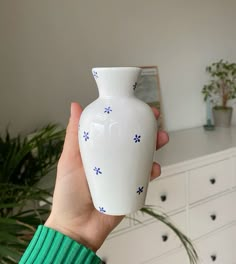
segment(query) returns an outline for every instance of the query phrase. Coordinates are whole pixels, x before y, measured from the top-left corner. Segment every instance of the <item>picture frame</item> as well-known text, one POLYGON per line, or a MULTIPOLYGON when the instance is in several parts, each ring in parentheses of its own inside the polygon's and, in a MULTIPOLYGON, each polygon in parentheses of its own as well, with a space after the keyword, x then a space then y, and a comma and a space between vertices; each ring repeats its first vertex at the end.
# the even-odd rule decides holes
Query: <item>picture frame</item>
POLYGON ((163 129, 164 127, 164 123, 162 107, 162 105, 160 83, 159 75, 157 66, 139 66, 140 69, 141 67, 141 73, 138 79, 135 91, 134 92, 136 97, 149 105, 158 109, 160 113, 160 116, 158 120, 158 125, 159 129, 163 129))

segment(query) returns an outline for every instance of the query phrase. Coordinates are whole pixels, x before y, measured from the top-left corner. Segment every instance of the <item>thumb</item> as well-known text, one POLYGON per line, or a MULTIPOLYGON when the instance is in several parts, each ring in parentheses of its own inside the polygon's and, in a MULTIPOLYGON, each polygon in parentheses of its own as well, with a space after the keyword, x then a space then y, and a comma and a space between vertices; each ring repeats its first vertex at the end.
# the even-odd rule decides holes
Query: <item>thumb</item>
POLYGON ((62 156, 68 159, 74 158, 79 155, 79 151, 78 134, 78 129, 79 121, 82 111, 82 110, 81 106, 77 103, 73 102, 72 104, 71 102, 71 113, 69 121, 66 132, 65 140, 63 148, 62 156))

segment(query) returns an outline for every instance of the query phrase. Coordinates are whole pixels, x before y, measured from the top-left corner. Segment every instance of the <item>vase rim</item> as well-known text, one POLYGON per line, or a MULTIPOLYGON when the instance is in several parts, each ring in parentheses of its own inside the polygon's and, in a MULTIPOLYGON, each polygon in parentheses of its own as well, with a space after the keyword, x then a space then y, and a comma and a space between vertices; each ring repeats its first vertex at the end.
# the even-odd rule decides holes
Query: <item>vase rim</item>
POLYGON ((138 70, 142 69, 140 67, 130 66, 131 67, 127 66, 128 67, 124 66, 125 67, 121 66, 119 67, 95 67, 91 69, 94 70, 104 70, 102 71, 109 70, 134 70, 134 69, 138 70))

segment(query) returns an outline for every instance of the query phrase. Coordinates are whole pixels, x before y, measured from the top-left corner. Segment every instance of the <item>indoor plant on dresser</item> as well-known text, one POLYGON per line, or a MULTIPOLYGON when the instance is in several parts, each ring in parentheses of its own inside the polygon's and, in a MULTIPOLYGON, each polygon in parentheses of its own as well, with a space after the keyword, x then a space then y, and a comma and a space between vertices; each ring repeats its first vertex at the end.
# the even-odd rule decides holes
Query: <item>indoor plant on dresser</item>
POLYGON ((231 63, 227 61, 221 60, 220 61, 213 63, 209 66, 206 67, 206 71, 212 78, 208 84, 203 86, 202 92, 204 96, 204 101, 211 99, 213 106, 213 114, 214 122, 215 126, 229 127, 231 122, 233 109, 232 107, 228 106, 228 101, 236 98, 236 63, 231 63))

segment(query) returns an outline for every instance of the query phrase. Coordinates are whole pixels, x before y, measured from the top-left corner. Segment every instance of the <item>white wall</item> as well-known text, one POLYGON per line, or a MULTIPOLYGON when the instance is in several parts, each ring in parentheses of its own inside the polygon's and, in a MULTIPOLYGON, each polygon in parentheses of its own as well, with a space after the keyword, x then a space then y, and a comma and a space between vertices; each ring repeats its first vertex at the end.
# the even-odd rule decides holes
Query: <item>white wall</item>
MULTIPOLYGON (((158 65, 159 69, 166 128, 170 130, 174 130, 202 125, 205 121, 205 106, 202 100, 201 89, 207 77, 204 71, 207 64, 222 58, 236 61, 236 36, 235 32, 236 18, 236 0, 230 0, 126 0, 101 0, 97 1, 85 0, 81 1, 71 0, 66 1, 56 0, 0 0, 0 131, 5 129, 6 125, 10 125, 11 130, 25 132, 50 122, 59 122, 66 126, 71 101, 79 101, 84 107, 97 97, 97 90, 90 71, 93 66, 101 66, 158 65)), ((236 111, 233 122, 236 123, 236 111)))

